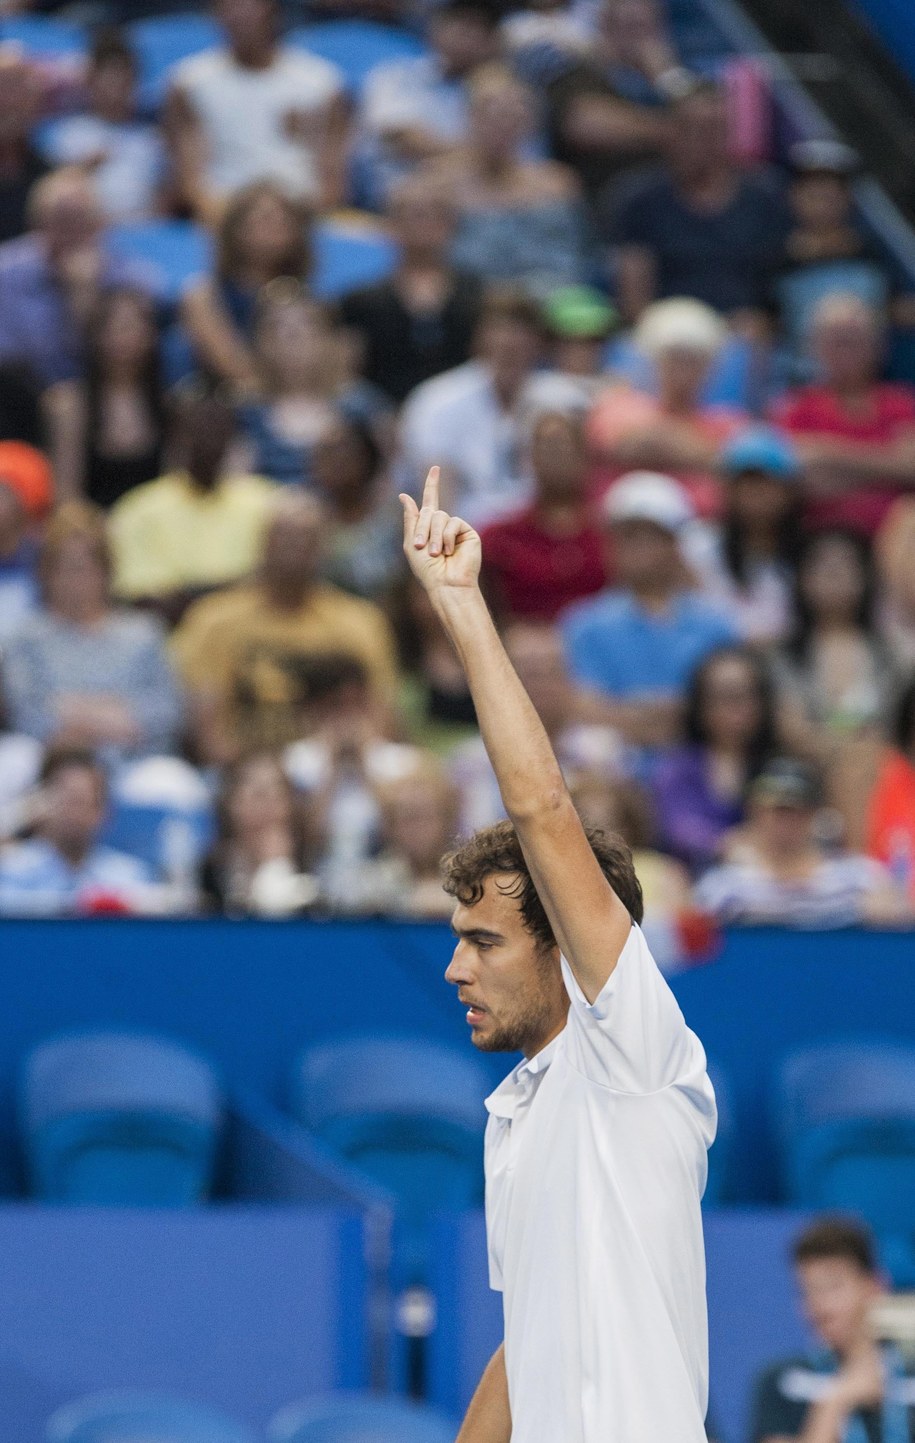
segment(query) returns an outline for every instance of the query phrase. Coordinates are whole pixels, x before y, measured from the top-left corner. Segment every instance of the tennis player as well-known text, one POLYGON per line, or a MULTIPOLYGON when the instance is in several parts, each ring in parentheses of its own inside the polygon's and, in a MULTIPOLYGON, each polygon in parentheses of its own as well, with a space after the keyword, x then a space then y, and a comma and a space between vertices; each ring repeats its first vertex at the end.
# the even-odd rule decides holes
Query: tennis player
POLYGON ((584 830, 544 729, 506 655, 479 589, 481 543, 471 526, 440 509, 438 468, 431 469, 420 507, 403 495, 405 553, 461 659, 509 820, 478 833, 445 861, 446 889, 456 898, 453 925, 458 941, 446 978, 457 987, 476 1046, 483 1051, 521 1051, 523 1060, 487 1100, 486 1201, 490 1281, 503 1295, 505 1340, 485 1370, 457 1443, 705 1443, 708 1349, 700 1204, 717 1114, 702 1047, 685 1022, 640 933, 641 894, 628 849, 614 838, 584 830))

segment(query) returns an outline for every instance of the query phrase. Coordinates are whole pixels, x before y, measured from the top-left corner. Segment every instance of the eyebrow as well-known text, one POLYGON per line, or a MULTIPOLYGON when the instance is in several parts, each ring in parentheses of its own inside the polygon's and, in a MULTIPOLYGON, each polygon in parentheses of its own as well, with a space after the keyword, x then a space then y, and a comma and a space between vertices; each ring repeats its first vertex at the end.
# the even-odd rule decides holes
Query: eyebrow
POLYGON ((477 941, 487 941, 501 944, 506 939, 500 933, 483 928, 472 928, 460 929, 451 924, 451 930, 454 935, 462 940, 477 941))

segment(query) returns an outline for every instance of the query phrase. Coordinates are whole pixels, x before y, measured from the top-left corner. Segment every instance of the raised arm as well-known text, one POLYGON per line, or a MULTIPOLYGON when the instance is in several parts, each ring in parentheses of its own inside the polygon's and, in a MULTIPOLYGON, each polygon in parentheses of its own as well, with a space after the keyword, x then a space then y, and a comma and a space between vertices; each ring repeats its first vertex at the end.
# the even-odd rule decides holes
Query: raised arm
POLYGON ((439 509, 439 469, 433 466, 426 481, 421 510, 410 496, 404 496, 404 549, 414 573, 423 585, 465 669, 484 742, 499 784, 506 810, 516 828, 532 877, 559 943, 588 1001, 595 1001, 615 966, 632 926, 629 913, 606 879, 590 847, 542 723, 512 667, 478 586, 482 550, 478 534, 465 522, 439 509))

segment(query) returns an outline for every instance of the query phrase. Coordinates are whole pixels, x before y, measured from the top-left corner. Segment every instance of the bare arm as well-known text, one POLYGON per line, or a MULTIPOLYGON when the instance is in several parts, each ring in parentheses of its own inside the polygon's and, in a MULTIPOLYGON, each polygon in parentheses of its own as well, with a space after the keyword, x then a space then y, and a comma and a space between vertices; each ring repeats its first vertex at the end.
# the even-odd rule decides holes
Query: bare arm
POLYGON ((826 437, 820 438, 798 439, 798 449, 802 459, 811 471, 821 470, 845 485, 880 485, 890 480, 909 487, 915 487, 915 429, 905 431, 890 443, 872 443, 826 437))
POLYGON ((77 382, 60 382, 49 388, 41 398, 55 480, 55 493, 58 501, 71 500, 82 496, 85 482, 85 461, 87 420, 85 395, 82 387, 77 382))
POLYGON ((182 320, 189 334, 197 359, 209 370, 222 379, 250 393, 256 389, 259 380, 253 354, 219 299, 212 282, 203 281, 188 292, 181 305, 182 320))
POLYGON ((456 1443, 510 1443, 512 1427, 503 1346, 499 1347, 487 1367, 470 1404, 456 1443))
POLYGON ((174 188, 180 201, 192 211, 196 218, 206 224, 215 223, 218 218, 218 205, 207 191, 205 182, 206 142, 198 117, 189 99, 179 87, 173 86, 166 100, 164 119, 164 130, 171 160, 174 188))
POLYGON ((439 471, 433 466, 427 479, 421 512, 411 497, 404 497, 404 549, 464 667, 484 741, 509 816, 514 824, 532 876, 556 937, 587 999, 595 1001, 613 970, 631 929, 630 914, 612 889, 595 858, 540 719, 510 663, 479 588, 481 549, 479 537, 466 523, 439 510, 439 471))
POLYGON ((664 112, 654 107, 639 105, 602 94, 585 92, 572 99, 561 122, 563 139, 580 150, 592 152, 607 151, 632 154, 661 149, 665 142, 669 128, 668 118, 664 112))
POLYGON ((655 299, 657 283, 655 260, 650 250, 640 245, 625 245, 617 248, 614 256, 616 277, 616 287, 621 317, 625 325, 630 326, 636 323, 644 309, 655 299))

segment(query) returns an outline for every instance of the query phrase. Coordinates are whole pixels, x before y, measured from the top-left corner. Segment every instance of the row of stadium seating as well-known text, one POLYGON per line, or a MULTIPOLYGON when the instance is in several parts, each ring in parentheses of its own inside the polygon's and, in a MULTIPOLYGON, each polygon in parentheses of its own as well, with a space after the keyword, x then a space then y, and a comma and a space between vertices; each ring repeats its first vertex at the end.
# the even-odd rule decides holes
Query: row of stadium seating
MULTIPOLYGON (((197 1055, 165 1039, 128 1033, 102 1032, 48 1040, 30 1054, 23 1073, 20 1115, 32 1190, 46 1201, 103 1204, 185 1205, 206 1198, 212 1186, 222 1112, 219 1084, 212 1069, 197 1055)), ((399 1272, 402 1282, 423 1281, 428 1266, 426 1231, 434 1213, 472 1208, 481 1202, 481 1139, 490 1075, 478 1058, 418 1037, 339 1037, 304 1050, 293 1068, 289 1100, 292 1115, 346 1165, 385 1188, 397 1201, 402 1237, 399 1272)), ((866 1216, 881 1238, 885 1263, 899 1285, 915 1283, 915 1255, 908 1208, 915 1184, 915 1048, 861 1041, 804 1048, 785 1059, 773 1093, 773 1123, 780 1143, 786 1200, 801 1207, 850 1209, 866 1216)), ((726 1195, 730 1126, 727 1081, 712 1068, 721 1107, 721 1131, 711 1157, 707 1203, 716 1204, 726 1195)))

